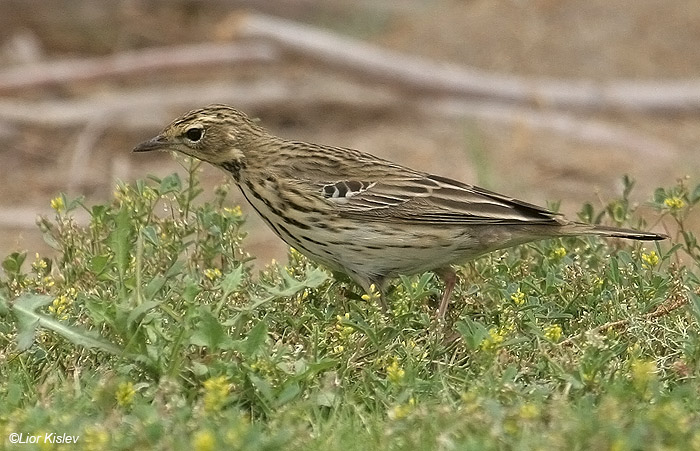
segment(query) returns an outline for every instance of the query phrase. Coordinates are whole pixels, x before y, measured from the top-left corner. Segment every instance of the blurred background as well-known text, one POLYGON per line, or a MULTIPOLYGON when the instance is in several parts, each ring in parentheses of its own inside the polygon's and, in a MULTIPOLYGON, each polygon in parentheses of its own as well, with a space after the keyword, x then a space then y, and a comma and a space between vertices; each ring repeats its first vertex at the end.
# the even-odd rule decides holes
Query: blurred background
MULTIPOLYGON (((403 0, 399 2, 371 0, 197 1, 0 0, 0 197, 0 256, 18 250, 51 254, 35 224, 36 214, 51 215, 50 200, 61 192, 86 196, 87 204, 110 201, 117 180, 131 181, 152 174, 163 176, 182 169, 169 154, 131 154, 132 146, 155 135, 172 119, 190 109, 212 103, 229 103, 256 117, 272 132, 287 138, 355 148, 417 168, 482 186, 538 204, 562 200, 561 211, 574 216, 584 201, 600 206, 621 192, 621 177, 626 173, 638 181, 632 198, 644 203, 657 186, 672 186, 679 177, 689 176, 693 187, 700 177, 700 3, 693 0, 530 0, 403 0)), ((284 258, 286 247, 251 214, 246 249, 263 263, 271 258, 284 258)), ((203 174, 207 192, 227 180, 225 173, 206 167, 203 174)), ((242 203, 243 212, 252 213, 234 188, 231 203, 242 203)))

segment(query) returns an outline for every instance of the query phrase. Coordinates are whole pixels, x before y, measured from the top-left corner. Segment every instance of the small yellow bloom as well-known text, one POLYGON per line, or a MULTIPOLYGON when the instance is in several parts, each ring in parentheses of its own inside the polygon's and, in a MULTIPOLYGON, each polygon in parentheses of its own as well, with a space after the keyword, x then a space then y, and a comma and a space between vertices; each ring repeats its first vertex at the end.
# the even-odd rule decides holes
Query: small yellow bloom
POLYGON ((369 288, 369 293, 367 293, 361 296, 362 299, 368 302, 374 302, 378 301, 381 297, 381 293, 376 289, 378 288, 374 285, 376 284, 371 284, 369 288))
POLYGON ((350 326, 342 324, 343 321, 347 321, 351 318, 349 313, 345 313, 343 316, 339 315, 336 316, 337 322, 335 326, 336 330, 339 332, 341 340, 345 340, 355 332, 354 328, 350 326))
POLYGON ((540 412, 537 406, 533 404, 529 403, 525 403, 520 407, 519 411, 519 415, 521 419, 528 420, 534 419, 538 417, 540 412))
POLYGON ((556 260, 560 260, 561 259, 567 255, 567 250, 563 247, 557 247, 550 252, 550 259, 556 260))
POLYGON ((61 196, 53 198, 50 202, 51 208, 55 210, 56 212, 60 212, 64 210, 65 208, 65 204, 63 198, 61 196))
POLYGON ((35 260, 32 264, 32 268, 37 272, 41 272, 45 271, 48 267, 48 265, 45 259, 41 258, 40 254, 36 252, 35 256, 35 260))
POLYGON ((679 210, 685 207, 685 202, 680 197, 674 196, 675 197, 670 197, 665 199, 664 201, 664 205, 668 207, 670 210, 675 211, 679 210))
POLYGON ((135 391, 133 383, 129 381, 120 383, 115 393, 115 398, 118 404, 122 407, 129 407, 132 403, 136 392, 135 391))
POLYGON ((553 342, 558 342, 561 337, 562 333, 562 327, 557 324, 552 325, 548 326, 544 329, 544 334, 545 338, 553 342))
POLYGON ((389 418, 393 420, 399 420, 407 417, 415 408, 416 403, 414 398, 412 397, 406 403, 393 407, 388 413, 389 418))
POLYGON ((216 449, 216 440, 214 436, 211 431, 207 429, 208 430, 201 430, 195 433, 192 439, 192 448, 196 451, 212 451, 216 449))
POLYGON ((505 339, 505 331, 497 329, 496 327, 489 329, 489 333, 487 337, 483 339, 480 345, 482 350, 493 350, 497 348, 505 339))
POLYGON ((158 196, 156 192, 153 188, 150 187, 146 187, 143 191, 143 197, 148 200, 155 200, 159 197, 158 196))
POLYGON ((630 447, 630 446, 625 438, 617 438, 611 443, 610 448, 611 451, 625 451, 631 448, 630 447))
POLYGON ((643 262, 642 266, 646 269, 650 269, 657 265, 659 262, 659 257, 655 251, 651 251, 648 253, 644 252, 641 256, 643 262))
POLYGON ((649 360, 634 359, 630 366, 632 381, 636 388, 641 391, 646 391, 650 383, 656 379, 657 367, 655 361, 649 360))
POLYGON ((404 369, 400 367, 398 360, 394 358, 391 364, 386 368, 387 378, 391 384, 400 384, 403 380, 405 376, 405 372, 404 369))
POLYGON ((231 385, 225 376, 220 376, 218 377, 210 378, 203 383, 204 391, 204 409, 208 412, 216 412, 221 410, 227 402, 228 395, 231 389, 231 385))
POLYGON ((518 289, 515 293, 511 294, 510 298, 515 304, 519 306, 524 304, 526 301, 526 297, 525 293, 524 293, 518 289))
POLYGON ((245 415, 241 415, 236 423, 226 432, 225 439, 226 444, 229 449, 244 449, 244 441, 248 432, 250 428, 250 424, 248 419, 245 415))
POLYGON ((240 206, 236 206, 232 208, 228 207, 224 207, 224 212, 232 216, 242 216, 242 210, 240 206))
POLYGON ((207 268, 204 272, 204 274, 208 279, 212 281, 217 279, 221 277, 222 276, 222 272, 217 268, 207 268))
POLYGON ((68 316, 67 312, 73 301, 68 295, 62 294, 55 298, 52 303, 48 308, 49 312, 53 314, 57 318, 61 320, 67 320, 68 316))
POLYGON ((91 451, 101 451, 107 448, 110 437, 108 432, 102 426, 87 426, 83 433, 84 441, 83 443, 84 449, 91 451))

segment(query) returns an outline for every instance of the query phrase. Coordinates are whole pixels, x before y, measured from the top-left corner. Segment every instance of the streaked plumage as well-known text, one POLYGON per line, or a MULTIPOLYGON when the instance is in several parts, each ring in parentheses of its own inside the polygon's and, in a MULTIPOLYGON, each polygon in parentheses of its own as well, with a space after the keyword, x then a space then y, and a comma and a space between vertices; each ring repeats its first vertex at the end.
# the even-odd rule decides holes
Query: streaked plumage
POLYGON ((285 140, 271 135, 238 110, 224 105, 212 105, 188 113, 171 123, 156 137, 137 146, 133 151, 174 150, 213 164, 230 173, 248 201, 275 233, 291 246, 321 264, 346 273, 369 292, 372 283, 382 291, 387 280, 397 276, 434 271, 445 278, 446 288, 439 310, 440 318, 444 315, 454 282, 454 274, 449 265, 463 263, 491 251, 550 237, 589 234, 643 240, 664 240, 665 235, 572 222, 546 209, 477 187, 405 167, 357 150, 285 140))

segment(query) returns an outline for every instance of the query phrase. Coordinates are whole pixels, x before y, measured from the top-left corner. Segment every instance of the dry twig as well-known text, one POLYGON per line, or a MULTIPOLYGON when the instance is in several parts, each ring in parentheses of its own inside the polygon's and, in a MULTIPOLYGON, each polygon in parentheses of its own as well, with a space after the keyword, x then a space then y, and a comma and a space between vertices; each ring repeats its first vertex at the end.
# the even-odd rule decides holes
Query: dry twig
POLYGON ((515 103, 583 110, 618 110, 652 112, 679 112, 700 110, 700 80, 682 80, 670 82, 639 82, 615 80, 604 83, 584 80, 572 81, 549 79, 540 79, 496 74, 452 64, 444 63, 379 48, 369 44, 306 25, 257 13, 248 13, 244 15, 236 15, 231 23, 227 23, 236 35, 268 39, 289 50, 320 62, 327 66, 333 66, 348 72, 426 93, 438 94, 475 99, 487 99, 497 102, 515 103))
POLYGON ((205 43, 199 44, 129 51, 103 57, 64 60, 16 66, 0 71, 0 94, 15 90, 34 88, 53 84, 92 80, 110 77, 132 75, 171 69, 209 65, 238 64, 245 62, 269 62, 274 60, 278 53, 270 46, 262 43, 226 44, 205 43))

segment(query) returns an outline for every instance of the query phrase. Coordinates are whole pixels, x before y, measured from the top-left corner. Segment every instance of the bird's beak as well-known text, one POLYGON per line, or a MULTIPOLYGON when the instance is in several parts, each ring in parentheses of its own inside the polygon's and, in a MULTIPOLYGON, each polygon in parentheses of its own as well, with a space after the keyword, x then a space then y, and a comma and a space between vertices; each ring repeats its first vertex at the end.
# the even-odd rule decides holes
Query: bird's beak
POLYGON ((165 150, 169 148, 170 144, 164 136, 158 135, 150 140, 142 142, 133 149, 133 152, 146 152, 156 150, 165 150))

